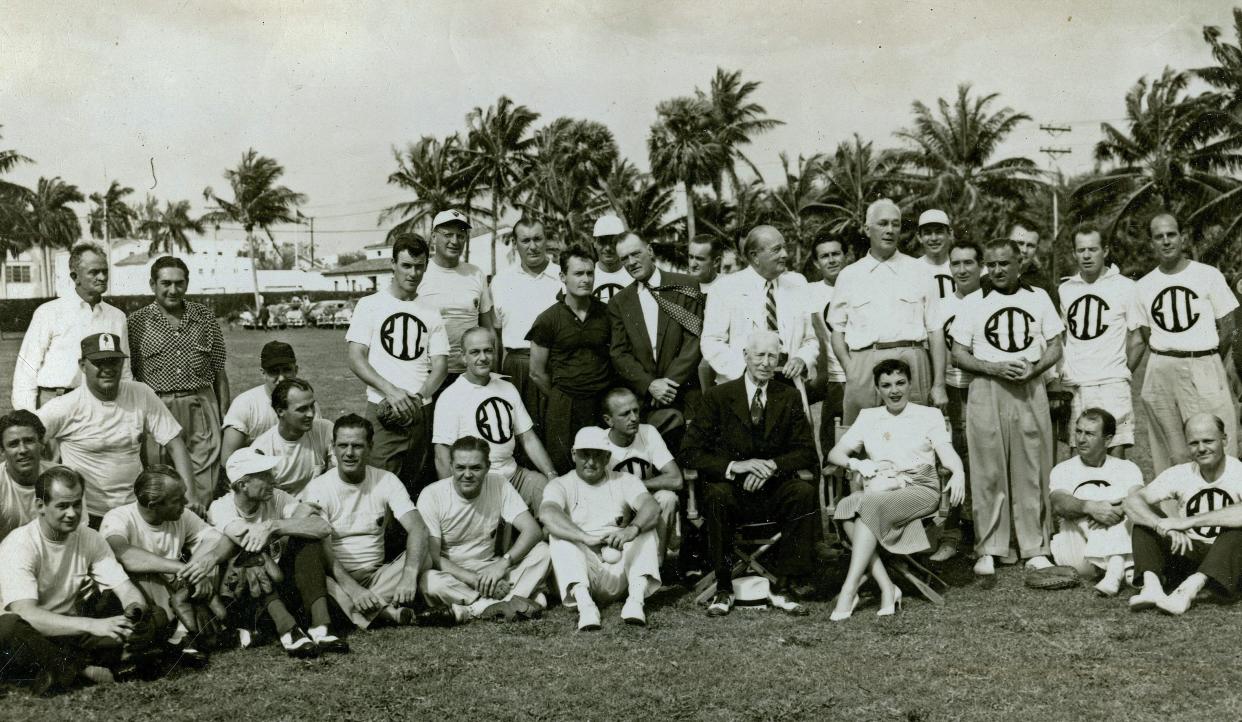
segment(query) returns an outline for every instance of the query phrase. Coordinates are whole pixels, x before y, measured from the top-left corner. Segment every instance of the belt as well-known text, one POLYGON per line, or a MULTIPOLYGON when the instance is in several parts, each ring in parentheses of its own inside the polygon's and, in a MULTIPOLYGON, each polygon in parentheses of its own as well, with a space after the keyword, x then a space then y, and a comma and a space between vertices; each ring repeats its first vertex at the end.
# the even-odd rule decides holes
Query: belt
POLYGON ((1177 358, 1196 358, 1210 356, 1219 354, 1219 349, 1215 348, 1199 351, 1162 350, 1154 349, 1150 349, 1153 354, 1177 358))
POLYGON ((878 342, 856 350, 856 351, 877 350, 887 350, 901 348, 921 348, 924 342, 918 341, 894 341, 892 342, 878 342))
POLYGON ((156 394, 161 397, 170 396, 176 398, 180 398, 198 395, 204 387, 194 389, 159 391, 156 394))
POLYGON ((518 354, 529 354, 529 348, 511 348, 505 347, 505 355, 518 354))
POLYGON ((40 393, 52 393, 58 395, 63 395, 73 390, 73 387, 47 387, 39 386, 37 390, 40 393))

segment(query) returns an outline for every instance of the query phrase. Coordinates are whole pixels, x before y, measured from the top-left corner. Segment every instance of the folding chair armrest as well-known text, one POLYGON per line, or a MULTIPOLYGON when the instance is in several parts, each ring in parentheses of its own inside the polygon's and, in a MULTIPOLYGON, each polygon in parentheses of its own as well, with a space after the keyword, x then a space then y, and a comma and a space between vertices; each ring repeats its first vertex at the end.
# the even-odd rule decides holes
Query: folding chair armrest
POLYGON ((699 474, 696 469, 683 469, 683 482, 687 493, 686 516, 687 520, 692 522, 702 518, 698 507, 697 492, 699 474))

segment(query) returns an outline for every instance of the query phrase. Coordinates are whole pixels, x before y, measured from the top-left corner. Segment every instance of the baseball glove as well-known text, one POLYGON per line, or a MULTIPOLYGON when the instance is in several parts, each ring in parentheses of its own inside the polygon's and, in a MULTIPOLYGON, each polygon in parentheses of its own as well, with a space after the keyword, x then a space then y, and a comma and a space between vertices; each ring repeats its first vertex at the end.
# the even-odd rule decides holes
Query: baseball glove
POLYGON ((1024 583, 1027 588, 1047 590, 1057 590, 1073 588, 1079 586, 1081 579, 1078 573, 1072 566, 1052 566, 1039 570, 1029 571, 1025 574, 1024 583))
POLYGON ((416 410, 414 414, 408 416, 400 414, 391 405, 387 399, 383 399, 376 407, 376 418, 385 429, 392 431, 403 431, 414 425, 421 419, 423 411, 421 405, 416 405, 416 410))

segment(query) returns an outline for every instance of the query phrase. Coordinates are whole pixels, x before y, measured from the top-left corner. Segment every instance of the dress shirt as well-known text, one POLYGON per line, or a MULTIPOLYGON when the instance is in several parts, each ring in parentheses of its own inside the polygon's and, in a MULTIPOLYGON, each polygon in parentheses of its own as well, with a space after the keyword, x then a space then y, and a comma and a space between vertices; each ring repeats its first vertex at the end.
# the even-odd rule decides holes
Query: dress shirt
POLYGON ((538 315, 555 303, 562 288, 560 277, 560 267, 554 263, 548 263, 542 271, 532 274, 519 265, 505 270, 494 278, 491 285, 491 295, 497 323, 500 327, 501 341, 504 348, 515 349, 529 349, 529 343, 526 336, 538 315))
POLYGON ((924 262, 897 251, 889 259, 881 261, 870 253, 843 269, 835 285, 836 291, 830 307, 828 323, 831 328, 844 333, 847 346, 852 350, 864 349, 876 343, 901 342, 923 342, 936 327, 936 302, 938 295, 924 262))
MULTIPOLYGON (((34 411, 37 403, 38 388, 74 388, 81 383, 79 364, 81 339, 96 333, 111 333, 120 337, 123 348, 128 349, 128 335, 125 313, 102 300, 93 307, 74 292, 42 304, 34 312, 20 348, 14 373, 11 399, 13 408, 34 411)), ((126 360, 122 373, 122 379, 132 380, 129 364, 126 360)))
MULTIPOLYGON (((744 374, 744 384, 746 395, 746 405, 748 412, 757 391, 759 392, 759 399, 761 405, 766 412, 767 398, 767 384, 760 386, 752 380, 749 374, 744 374)), ((725 478, 731 480, 735 478, 733 467, 737 460, 729 463, 726 469, 725 478)))
POLYGON ((653 358, 658 358, 657 345, 657 337, 659 308, 652 289, 657 288, 661 285, 661 272, 657 267, 646 283, 639 283, 637 290, 638 300, 641 308, 652 351, 653 358))
MULTIPOLYGON (((746 369, 742 351, 750 336, 756 331, 767 329, 766 311, 767 281, 749 266, 738 272, 717 278, 707 298, 701 342, 703 354, 722 381, 738 379, 746 369)), ((784 353, 803 359, 809 376, 814 374, 819 352, 818 343, 806 308, 805 291, 807 282, 801 274, 786 271, 774 280, 774 294, 777 306, 778 333, 784 353)))

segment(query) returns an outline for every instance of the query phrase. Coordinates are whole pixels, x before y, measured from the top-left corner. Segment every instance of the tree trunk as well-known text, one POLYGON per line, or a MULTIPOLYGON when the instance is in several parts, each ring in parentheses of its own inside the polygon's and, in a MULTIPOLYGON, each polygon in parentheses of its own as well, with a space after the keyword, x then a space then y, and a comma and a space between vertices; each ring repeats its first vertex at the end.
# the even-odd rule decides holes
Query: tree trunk
POLYGON ((491 276, 495 276, 497 272, 497 245, 499 205, 498 200, 498 191, 494 187, 492 195, 492 215, 491 224, 492 228, 491 245, 491 276))
POLYGON ((253 231, 247 232, 247 239, 250 252, 252 269, 252 279, 254 294, 255 313, 257 318, 260 308, 260 293, 257 275, 257 268, 258 262, 257 251, 253 231))
POLYGON ((694 238, 696 234, 696 227, 694 211, 694 203, 691 184, 688 180, 684 182, 685 189, 686 203, 687 235, 687 248, 690 239, 694 238))

